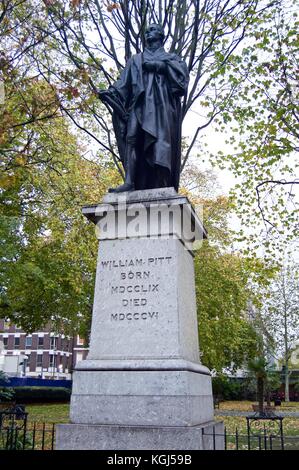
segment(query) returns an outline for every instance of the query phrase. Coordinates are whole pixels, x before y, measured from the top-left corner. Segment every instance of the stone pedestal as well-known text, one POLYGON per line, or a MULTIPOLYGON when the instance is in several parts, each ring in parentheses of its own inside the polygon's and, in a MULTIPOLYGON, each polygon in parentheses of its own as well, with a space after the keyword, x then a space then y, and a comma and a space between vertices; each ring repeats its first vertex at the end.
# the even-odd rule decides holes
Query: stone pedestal
MULTIPOLYGON (((172 188, 158 190, 138 191, 120 194, 107 194, 101 205, 85 207, 82 212, 97 225, 99 246, 89 357, 77 365, 74 373, 70 416, 71 424, 57 426, 57 449, 112 449, 116 450, 153 449, 196 449, 211 448, 214 419, 210 371, 200 363, 198 341, 192 244, 206 236, 205 230, 193 209, 186 198, 178 195, 172 188)), ((216 434, 222 431, 222 423, 216 423, 216 434)), ((218 437, 218 449, 223 445, 218 437)))

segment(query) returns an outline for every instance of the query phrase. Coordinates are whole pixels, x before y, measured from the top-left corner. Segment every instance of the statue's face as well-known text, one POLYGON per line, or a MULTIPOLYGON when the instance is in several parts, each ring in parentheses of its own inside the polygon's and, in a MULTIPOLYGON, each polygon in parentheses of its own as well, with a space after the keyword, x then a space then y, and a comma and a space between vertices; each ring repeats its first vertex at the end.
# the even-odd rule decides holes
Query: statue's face
POLYGON ((162 44, 163 40, 163 32, 160 26, 156 24, 153 24, 148 26, 145 32, 145 39, 146 43, 150 43, 151 42, 160 40, 162 44))

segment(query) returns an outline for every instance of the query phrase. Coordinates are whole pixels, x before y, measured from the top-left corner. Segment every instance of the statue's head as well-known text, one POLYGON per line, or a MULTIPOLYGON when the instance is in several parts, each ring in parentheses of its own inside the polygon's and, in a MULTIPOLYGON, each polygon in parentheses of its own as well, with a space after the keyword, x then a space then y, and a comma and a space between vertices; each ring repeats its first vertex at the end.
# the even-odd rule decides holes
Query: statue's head
POLYGON ((157 23, 153 23, 148 26, 145 31, 145 38, 146 44, 150 44, 152 42, 160 41, 162 45, 163 44, 164 36, 165 38, 164 31, 161 25, 157 23))

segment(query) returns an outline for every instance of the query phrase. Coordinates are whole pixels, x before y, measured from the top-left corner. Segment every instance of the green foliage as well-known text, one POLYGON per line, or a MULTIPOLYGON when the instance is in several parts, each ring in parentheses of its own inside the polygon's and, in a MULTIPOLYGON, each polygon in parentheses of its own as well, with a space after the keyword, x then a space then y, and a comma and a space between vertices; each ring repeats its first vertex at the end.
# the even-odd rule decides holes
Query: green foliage
POLYGON ((6 375, 3 371, 0 370, 0 404, 2 402, 6 402, 11 401, 14 397, 14 391, 4 386, 1 386, 2 385, 4 385, 4 383, 8 383, 8 379, 6 375))
POLYGON ((298 237, 298 201, 296 197, 298 160, 299 117, 298 98, 298 4, 296 0, 285 1, 279 0, 265 13, 266 17, 252 24, 246 46, 237 54, 231 56, 229 66, 230 70, 229 81, 235 84, 238 91, 237 98, 233 97, 228 101, 225 110, 218 120, 218 130, 229 133, 227 143, 233 148, 230 154, 220 152, 213 161, 222 167, 228 167, 239 180, 233 191, 233 195, 237 202, 236 208, 246 228, 246 236, 251 242, 253 248, 258 249, 263 241, 266 255, 271 255, 276 247, 276 257, 283 253, 282 245, 298 237))
POLYGON ((257 397, 258 399, 260 412, 262 412, 264 407, 264 398, 266 397, 269 404, 270 404, 270 397, 272 392, 276 391, 280 388, 281 382, 280 373, 271 366, 270 367, 269 363, 262 353, 254 358, 249 360, 247 364, 248 372, 248 383, 253 382, 256 388, 257 397))
POLYGON ((31 450, 33 443, 33 436, 31 432, 27 432, 24 439, 24 431, 17 428, 17 424, 14 422, 8 430, 4 430, 0 429, 0 450, 31 450))
MULTIPOLYGON (((1 316, 9 318, 28 331, 35 331, 51 321, 53 329, 70 334, 79 330, 82 336, 88 336, 92 302, 97 244, 94 227, 85 220, 81 213, 81 205, 98 202, 106 191, 108 185, 116 183, 118 177, 108 164, 101 167, 81 156, 83 151, 64 118, 58 115, 54 119, 45 118, 42 123, 34 121, 18 128, 18 141, 27 143, 16 148, 14 135, 10 132, 14 125, 9 124, 7 128, 12 138, 2 143, 2 176, 0 182, 0 231, 3 242, 0 249, 0 300, 1 316), (28 144, 27 135, 31 136, 28 144)), ((47 93, 51 94, 51 89, 47 84, 36 81, 35 88, 30 85, 24 90, 28 98, 39 92, 42 103, 47 103, 47 93)), ((12 93, 6 96, 5 109, 10 109, 15 123, 26 118, 18 115, 17 96, 12 93)))
POLYGON ((235 380, 228 377, 222 374, 216 376, 212 378, 212 382, 213 396, 218 397, 222 400, 233 400, 242 399, 242 385, 241 381, 235 380))
MULTIPOLYGON (((213 394, 214 396, 219 397, 223 400, 256 400, 257 392, 257 375, 251 371, 245 376, 241 378, 229 377, 223 374, 220 374, 212 378, 213 394)), ((280 372, 269 369, 267 371, 265 383, 265 396, 270 398, 272 393, 278 391, 281 385, 280 372)))
MULTIPOLYGON (((0 18, 0 41, 2 45, 0 79, 5 83, 6 99, 0 110, 0 147, 2 176, 0 182, 0 233, 4 241, 0 251, 1 275, 0 305, 2 317, 8 317, 29 332, 51 322, 55 329, 71 334, 76 331, 87 338, 91 318, 97 243, 93 226, 82 218, 80 205, 97 203, 110 185, 114 187, 118 177, 111 164, 118 161, 107 115, 97 97, 97 91, 113 82, 123 64, 118 42, 111 33, 116 28, 125 45, 125 59, 141 49, 143 29, 139 27, 149 21, 138 2, 124 2, 121 9, 107 10, 101 2, 35 1, 27 2, 12 2, 0 18), (103 150, 85 158, 86 148, 74 134, 69 122, 85 133, 85 145, 92 139, 103 150), (114 69, 108 62, 114 61, 114 69)), ((228 251, 231 243, 227 227, 227 214, 232 208, 232 202, 223 196, 215 199, 205 192, 199 199, 205 205, 204 213, 212 244, 205 243, 195 259, 200 343, 204 362, 212 368, 237 367, 256 350, 256 333, 247 319, 246 311, 249 300, 259 301, 248 284, 254 282, 261 286, 271 273, 258 258, 243 258, 228 251)), ((183 105, 184 115, 199 98, 206 112, 189 144, 184 146, 184 164, 199 134, 221 113, 228 123, 231 118, 227 110, 240 82, 241 59, 233 54, 249 28, 261 27, 267 2, 262 6, 255 0, 229 2, 221 8, 214 1, 194 2, 173 2, 176 8, 163 7, 160 13, 155 2, 147 3, 149 15, 165 15, 171 51, 180 52, 187 61, 194 82, 183 105)), ((264 35, 261 44, 268 44, 264 35)))
POLYGON ((297 338, 298 340, 299 314, 298 308, 299 302, 299 266, 290 260, 286 260, 284 267, 278 272, 275 278, 272 282, 269 289, 269 295, 265 298, 261 312, 261 319, 263 323, 263 327, 270 333, 273 338, 276 357, 281 359, 283 365, 291 366, 290 360, 297 338))
POLYGON ((143 49, 145 27, 152 21, 158 21, 164 25, 167 42, 166 47, 172 52, 179 53, 185 60, 192 76, 187 99, 183 102, 183 117, 196 103, 205 108, 203 113, 198 114, 197 127, 188 140, 188 146, 184 152, 183 167, 201 132, 221 113, 225 113, 229 101, 238 91, 231 69, 230 58, 247 35, 247 30, 267 20, 266 11, 274 2, 253 0, 232 0, 223 3, 212 0, 203 2, 191 0, 174 0, 167 2, 142 1, 116 2, 53 0, 32 0, 24 2, 6 2, 0 24, 0 40, 2 44, 4 64, 11 64, 22 69, 25 78, 35 75, 44 77, 55 91, 58 98, 60 108, 84 134, 102 147, 101 157, 105 154, 119 165, 115 142, 111 136, 110 120, 97 97, 97 91, 111 85, 128 59, 143 49))
POLYGON ((285 393, 285 399, 289 402, 289 375, 292 367, 291 358, 298 338, 299 318, 299 313, 298 309, 299 301, 299 274, 298 265, 290 260, 286 260, 285 265, 277 274, 270 287, 268 296, 265 300, 261 312, 261 321, 263 329, 272 339, 273 346, 273 351, 284 369, 285 393))
POLYGON ((67 388, 61 387, 25 387, 14 387, 13 390, 16 402, 19 403, 36 403, 69 402, 71 394, 71 390, 67 388))
POLYGON ((266 381, 267 375, 267 360, 262 356, 258 356, 248 361, 248 370, 257 378, 261 378, 266 381))
POLYGON ((280 372, 272 368, 269 368, 267 372, 266 389, 266 394, 270 394, 279 390, 281 385, 281 381, 280 372))
POLYGON ((204 173, 199 172, 194 166, 188 165, 183 174, 182 182, 183 186, 181 192, 187 196, 197 209, 203 208, 203 214, 200 215, 208 232, 208 240, 203 241, 202 246, 194 253, 196 294, 199 331, 199 344, 202 355, 202 362, 210 368, 221 372, 223 368, 229 368, 234 370, 241 366, 250 358, 254 357, 259 346, 259 336, 249 318, 250 306, 260 306, 265 290, 276 271, 275 267, 254 256, 242 256, 232 248, 233 233, 228 226, 228 219, 233 210, 233 206, 228 198, 221 196, 215 197, 215 187, 217 183, 215 176, 212 172, 204 173))
POLYGON ((224 366, 235 369, 242 366, 245 361, 256 354, 259 338, 253 326, 248 319, 248 307, 250 302, 260 302, 259 296, 250 285, 252 278, 259 280, 262 285, 266 277, 263 271, 263 263, 257 260, 261 274, 260 279, 254 262, 232 253, 224 253, 219 248, 211 246, 208 242, 204 242, 202 247, 195 255, 196 291, 199 328, 199 336, 200 348, 203 354, 202 360, 209 368, 221 371, 224 366))

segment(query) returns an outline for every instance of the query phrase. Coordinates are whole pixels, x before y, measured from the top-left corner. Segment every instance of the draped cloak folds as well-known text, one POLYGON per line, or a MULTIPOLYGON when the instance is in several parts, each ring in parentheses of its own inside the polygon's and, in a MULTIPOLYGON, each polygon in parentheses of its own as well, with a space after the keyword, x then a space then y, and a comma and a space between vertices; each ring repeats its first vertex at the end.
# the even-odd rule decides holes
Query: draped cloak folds
POLYGON ((128 141, 133 138, 137 157, 137 164, 135 189, 150 189, 156 187, 155 176, 161 167, 167 168, 168 172, 167 185, 172 186, 178 191, 181 160, 181 97, 185 95, 187 91, 189 77, 187 67, 184 61, 175 54, 167 53, 162 47, 153 52, 147 49, 142 53, 136 54, 128 61, 119 78, 108 90, 109 98, 105 101, 113 108, 113 124, 118 146, 121 161, 126 169, 126 158, 130 158, 127 148, 128 141), (143 63, 152 61, 164 62, 165 66, 163 73, 158 71, 152 72, 144 70, 143 63))

